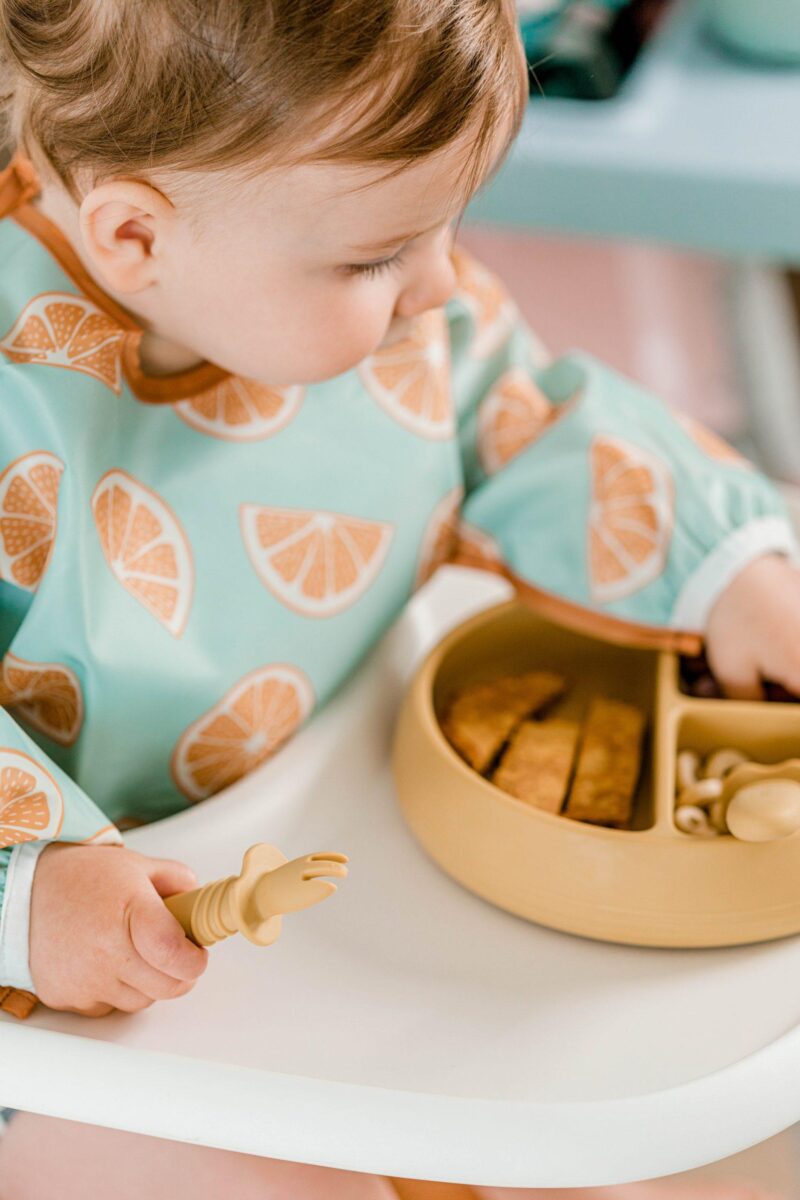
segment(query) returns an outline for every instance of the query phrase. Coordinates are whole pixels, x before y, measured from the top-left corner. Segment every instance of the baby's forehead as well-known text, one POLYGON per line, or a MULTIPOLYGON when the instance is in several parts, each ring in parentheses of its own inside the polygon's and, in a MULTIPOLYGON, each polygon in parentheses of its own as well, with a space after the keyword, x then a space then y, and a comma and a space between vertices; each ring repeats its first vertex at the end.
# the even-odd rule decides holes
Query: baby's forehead
POLYGON ((452 220, 463 208, 469 196, 469 158, 463 146, 455 145, 408 164, 351 164, 311 162, 278 167, 247 183, 239 194, 240 205, 254 217, 258 212, 264 220, 280 221, 288 231, 321 248, 329 244, 361 247, 379 254, 382 244, 400 241, 452 220))

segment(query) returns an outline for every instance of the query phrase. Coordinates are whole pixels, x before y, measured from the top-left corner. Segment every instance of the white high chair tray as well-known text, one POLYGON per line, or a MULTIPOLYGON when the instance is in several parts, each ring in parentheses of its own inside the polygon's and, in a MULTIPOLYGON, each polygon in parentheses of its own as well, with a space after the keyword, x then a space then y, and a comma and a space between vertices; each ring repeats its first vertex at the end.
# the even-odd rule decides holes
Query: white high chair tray
POLYGON ((588 1186, 663 1175, 724 1158, 800 1120, 800 939, 727 950, 681 952, 618 947, 551 932, 502 913, 459 888, 426 859, 402 824, 389 773, 389 740, 402 685, 423 652, 455 622, 507 596, 504 583, 476 572, 448 568, 419 595, 390 636, 346 688, 296 740, 256 774, 201 807, 130 835, 130 845, 145 852, 183 858, 206 880, 236 870, 246 846, 267 839, 291 855, 325 848, 350 853, 353 872, 335 898, 318 908, 287 918, 280 943, 262 951, 238 937, 213 949, 207 974, 191 995, 140 1014, 92 1021, 40 1009, 26 1024, 0 1020, 1 1102, 6 1105, 173 1139, 369 1172, 504 1186, 588 1186))

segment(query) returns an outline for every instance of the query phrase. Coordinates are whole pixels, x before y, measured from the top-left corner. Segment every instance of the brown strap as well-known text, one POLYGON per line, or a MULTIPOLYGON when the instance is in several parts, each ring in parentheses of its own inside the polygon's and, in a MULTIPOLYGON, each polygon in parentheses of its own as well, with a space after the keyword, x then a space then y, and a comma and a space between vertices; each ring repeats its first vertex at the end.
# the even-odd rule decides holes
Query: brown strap
POLYGON ((425 1182, 423 1181, 391 1178, 389 1182, 395 1190, 399 1200, 477 1200, 477 1192, 468 1185, 425 1182))
POLYGON ((0 218, 6 217, 32 199, 40 191, 40 183, 35 170, 30 161, 17 154, 0 174, 0 218))
POLYGON ((31 993, 23 990, 9 987, 0 987, 0 1009, 21 1020, 26 1019, 38 1003, 37 997, 31 993))
POLYGON ((557 625, 606 642, 639 649, 669 651, 676 654, 694 657, 702 652, 703 640, 698 634, 667 628, 644 625, 590 609, 546 591, 524 580, 503 563, 487 559, 471 551, 466 545, 460 545, 448 561, 454 564, 486 570, 505 578, 514 586, 519 599, 539 615, 557 625))

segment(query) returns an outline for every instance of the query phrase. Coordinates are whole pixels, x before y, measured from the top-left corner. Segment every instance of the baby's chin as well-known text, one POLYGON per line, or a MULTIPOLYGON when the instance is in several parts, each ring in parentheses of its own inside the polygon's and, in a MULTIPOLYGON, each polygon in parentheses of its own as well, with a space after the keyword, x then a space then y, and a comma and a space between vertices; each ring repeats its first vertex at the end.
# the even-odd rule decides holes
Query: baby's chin
POLYGON ((285 389, 325 383, 334 380, 359 366, 368 355, 349 361, 345 361, 340 365, 321 366, 316 370, 308 368, 308 364, 304 364, 291 374, 285 371, 271 373, 267 370, 248 374, 244 371, 232 371, 231 373, 271 389, 285 389))

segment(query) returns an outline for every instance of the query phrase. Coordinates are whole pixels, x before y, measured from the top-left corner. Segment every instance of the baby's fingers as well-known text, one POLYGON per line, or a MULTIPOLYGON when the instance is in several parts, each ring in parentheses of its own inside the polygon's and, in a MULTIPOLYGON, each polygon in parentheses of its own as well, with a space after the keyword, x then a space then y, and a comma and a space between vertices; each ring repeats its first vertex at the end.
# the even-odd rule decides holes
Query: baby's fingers
POLYGON ((730 699, 749 700, 757 700, 763 697, 762 677, 756 659, 750 654, 737 647, 726 647, 721 653, 709 646, 708 650, 709 662, 712 672, 724 695, 730 699))
POLYGON ((185 864, 175 860, 151 858, 148 872, 154 887, 160 896, 166 897, 181 892, 191 890, 197 886, 197 878, 193 871, 185 864))
POLYGON ((153 999, 139 990, 120 980, 111 985, 108 989, 106 998, 112 1005, 114 1009, 128 1013, 133 1013, 142 1011, 153 1004, 153 999))
POLYGON ((142 958, 138 957, 129 965, 121 976, 121 982, 127 985, 153 1000, 162 1001, 181 997, 193 989, 195 981, 179 980, 154 968, 142 958))
POLYGON ((766 663, 762 673, 765 679, 771 683, 781 685, 791 696, 786 699, 800 696, 800 647, 794 638, 790 644, 775 648, 779 652, 770 654, 770 661, 766 663))
POLYGON ((761 679, 757 672, 751 675, 727 676, 723 674, 718 674, 717 678, 724 696, 729 699, 738 700, 763 700, 763 687, 761 679))
POLYGON ((112 1005, 101 1003, 97 1003, 84 1008, 80 1007, 69 1006, 58 1010, 60 1011, 73 1012, 79 1015, 91 1018, 99 1018, 109 1014, 114 1010, 112 1005))
POLYGON ((176 980, 195 981, 207 967, 208 952, 188 940, 178 922, 154 893, 138 896, 132 903, 129 910, 129 928, 131 940, 136 951, 146 963, 176 980))

